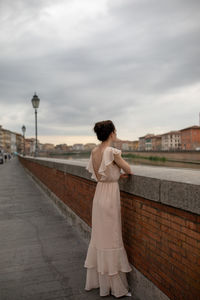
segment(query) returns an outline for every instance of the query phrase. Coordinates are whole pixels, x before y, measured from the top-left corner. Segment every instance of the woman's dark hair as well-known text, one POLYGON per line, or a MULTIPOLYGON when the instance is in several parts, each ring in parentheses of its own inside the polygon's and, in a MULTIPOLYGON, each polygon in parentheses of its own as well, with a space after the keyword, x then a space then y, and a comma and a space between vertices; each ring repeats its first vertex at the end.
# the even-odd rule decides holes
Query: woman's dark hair
POLYGON ((95 134, 96 133, 98 140, 102 141, 102 142, 107 140, 110 134, 115 131, 115 127, 112 121, 110 120, 105 120, 107 121, 103 121, 95 123, 94 130, 95 134))

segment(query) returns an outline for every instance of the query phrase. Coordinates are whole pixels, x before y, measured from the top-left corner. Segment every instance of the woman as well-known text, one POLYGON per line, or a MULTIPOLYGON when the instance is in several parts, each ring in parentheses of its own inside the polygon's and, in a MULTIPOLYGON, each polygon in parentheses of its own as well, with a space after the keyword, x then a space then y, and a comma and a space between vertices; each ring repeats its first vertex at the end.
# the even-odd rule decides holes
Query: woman
POLYGON ((105 296, 111 294, 118 298, 124 296, 132 296, 128 291, 128 285, 126 276, 126 272, 130 272, 132 270, 129 264, 126 252, 123 243, 121 225, 121 217, 120 194, 118 182, 120 175, 120 168, 127 174, 132 174, 129 164, 122 159, 121 155, 121 151, 110 146, 113 141, 116 141, 116 129, 111 120, 96 123, 94 127, 94 131, 101 143, 92 151, 88 165, 87 170, 92 173, 91 177, 98 182, 96 188, 93 200, 92 215, 92 227, 91 238, 84 266, 87 270, 85 290, 90 290, 94 288, 100 288, 100 296, 105 296))

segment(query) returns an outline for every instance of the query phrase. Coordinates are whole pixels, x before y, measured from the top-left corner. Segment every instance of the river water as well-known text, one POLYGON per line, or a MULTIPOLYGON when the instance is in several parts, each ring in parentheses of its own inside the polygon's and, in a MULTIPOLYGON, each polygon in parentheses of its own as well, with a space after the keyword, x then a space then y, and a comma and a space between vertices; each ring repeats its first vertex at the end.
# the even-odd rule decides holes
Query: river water
MULTIPOLYGON (((123 158, 131 165, 148 165, 160 167, 182 168, 195 169, 199 169, 200 171, 200 161, 198 165, 198 163, 178 162, 170 161, 153 161, 148 159, 134 158, 123 158)), ((69 160, 76 159, 86 161, 88 161, 89 157, 89 155, 85 155, 77 154, 75 155, 70 156, 64 155, 66 156, 58 155, 50 156, 52 157, 65 159, 69 160)))

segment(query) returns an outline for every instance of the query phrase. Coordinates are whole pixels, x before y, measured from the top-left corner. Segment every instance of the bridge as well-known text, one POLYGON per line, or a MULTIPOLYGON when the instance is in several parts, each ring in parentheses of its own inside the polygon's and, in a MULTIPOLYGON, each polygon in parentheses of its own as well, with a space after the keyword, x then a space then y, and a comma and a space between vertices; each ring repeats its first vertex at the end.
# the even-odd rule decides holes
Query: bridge
POLYGON ((52 201, 26 173, 17 158, 16 158, 0 166, 0 238, 0 300, 20 300, 57 299, 61 300, 66 299, 99 299, 98 290, 91 291, 89 295, 84 289, 85 279, 85 270, 83 266, 87 249, 87 245, 80 234, 73 226, 69 224, 68 220, 52 201))
MULTIPOLYGON (((84 290, 86 271, 83 267, 90 235, 92 199, 96 183, 91 180, 83 162, 41 158, 21 157, 12 160, 0 166, 0 235, 1 239, 0 250, 0 300, 35 299, 100 299, 99 289, 88 292, 84 290)), ((120 181, 122 212, 123 239, 133 270, 128 277, 134 300, 200 299, 200 180, 199 171, 167 168, 161 168, 141 166, 133 166, 134 177, 120 181)), ((114 299, 111 295, 105 299, 114 299)))

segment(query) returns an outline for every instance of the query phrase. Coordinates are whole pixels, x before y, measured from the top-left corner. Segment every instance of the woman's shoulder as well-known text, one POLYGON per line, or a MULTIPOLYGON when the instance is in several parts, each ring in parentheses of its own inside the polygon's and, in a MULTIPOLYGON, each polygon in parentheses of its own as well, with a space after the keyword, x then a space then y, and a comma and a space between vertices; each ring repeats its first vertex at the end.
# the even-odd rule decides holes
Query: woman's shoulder
POLYGON ((92 154, 96 153, 98 149, 98 146, 95 146, 91 151, 92 154))
POLYGON ((121 150, 118 149, 110 146, 105 149, 105 150, 112 155, 113 154, 121 154, 121 150))
POLYGON ((111 152, 114 154, 121 154, 121 150, 118 149, 114 147, 109 147, 111 152))
MULTIPOLYGON (((105 152, 113 154, 120 154, 121 152, 122 151, 116 148, 111 146, 107 146, 104 150, 103 152, 105 152)), ((96 152, 97 154, 99 150, 99 148, 97 145, 91 152, 94 156, 96 152)))

